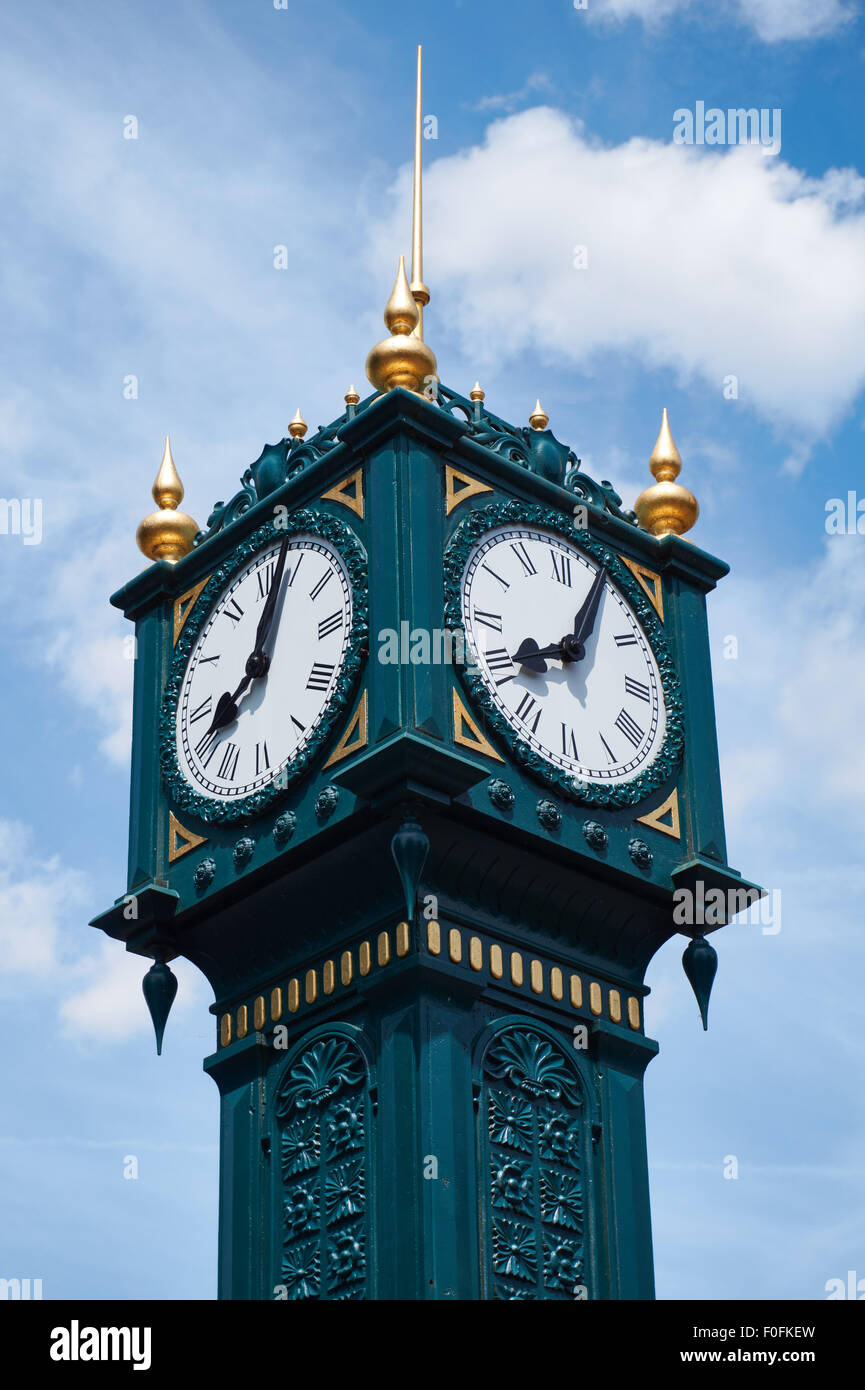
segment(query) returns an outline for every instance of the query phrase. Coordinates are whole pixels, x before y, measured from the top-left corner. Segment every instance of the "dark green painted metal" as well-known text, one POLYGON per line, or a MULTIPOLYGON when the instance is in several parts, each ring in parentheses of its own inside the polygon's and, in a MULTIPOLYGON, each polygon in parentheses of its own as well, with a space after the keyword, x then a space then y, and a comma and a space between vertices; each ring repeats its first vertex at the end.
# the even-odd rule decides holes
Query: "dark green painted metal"
POLYGON ((93 923, 146 958, 190 958, 212 983, 215 1015, 231 1014, 235 1033, 204 1062, 221 1094, 219 1297, 241 1299, 304 1297, 435 1300, 513 1297, 632 1299, 654 1296, 642 1077, 658 1046, 628 1023, 625 1000, 645 998, 644 971, 654 952, 673 934, 672 890, 704 878, 714 886, 745 885, 726 862, 704 596, 726 572, 725 564, 674 536, 658 540, 638 529, 609 485, 593 482, 551 434, 543 443, 442 387, 437 404, 401 390, 369 400, 307 441, 267 446, 233 499, 216 507, 195 549, 175 566, 155 563, 112 598, 137 625, 128 886, 138 910, 132 919, 125 896, 93 923), (662 575, 664 628, 634 591, 681 698, 681 747, 638 805, 589 805, 564 795, 514 757, 452 666, 380 663, 377 638, 383 629, 444 629, 447 619, 444 555, 461 527, 491 507, 571 522, 575 500, 586 503, 592 553, 623 554, 662 575), (172 601, 212 574, 201 615, 232 565, 270 533, 276 508, 305 509, 368 555, 368 647, 355 646, 356 684, 303 776, 235 823, 209 818, 159 770, 160 726, 166 687, 189 642, 172 649, 172 601), (470 937, 523 958, 523 984, 448 958, 451 929, 467 951, 470 937), (324 767, 362 689, 368 700, 368 743, 353 756, 324 767), (454 688, 505 761, 453 743, 454 688), (678 842, 635 821, 663 801, 676 785, 683 837, 678 842), (444 514, 445 465, 467 472, 490 489, 444 514), (362 466, 365 517, 320 494, 362 466), (426 857, 407 845, 401 883, 391 846, 408 820, 417 820, 430 845, 426 857), (207 842, 168 864, 168 811, 207 842), (352 951, 353 979, 324 996, 320 965, 352 951), (602 1014, 568 1000, 571 971, 602 987, 602 1014), (387 930, 391 960, 360 975, 358 946, 387 930), (287 1010, 287 982, 315 967, 319 997, 287 1010), (283 1016, 253 1027, 252 1000, 282 990, 283 1016), (407 953, 396 957, 394 935, 415 886, 417 901, 407 953), (438 955, 427 948, 426 932, 432 898, 443 943, 438 955), (551 996, 551 968, 564 973, 564 999, 551 996), (529 966, 542 960, 544 989, 531 989, 529 966), (621 992, 621 1023, 609 1013, 609 990, 621 992), (633 841, 647 843, 652 857, 635 863, 633 841), (240 838, 253 842, 248 861, 234 856, 240 838), (249 1012, 247 1035, 235 1035, 241 1006, 249 1012), (510 790, 491 798, 493 780, 510 790))

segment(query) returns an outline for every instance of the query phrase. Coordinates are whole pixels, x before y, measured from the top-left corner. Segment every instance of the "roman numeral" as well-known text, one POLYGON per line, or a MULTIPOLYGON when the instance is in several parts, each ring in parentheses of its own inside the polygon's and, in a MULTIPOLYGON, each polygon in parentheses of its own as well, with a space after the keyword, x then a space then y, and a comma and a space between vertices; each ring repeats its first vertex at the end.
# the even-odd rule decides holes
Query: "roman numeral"
POLYGON ((318 631, 319 641, 328 635, 342 626, 343 620, 343 616, 342 612, 338 610, 328 618, 320 621, 318 631))
POLYGON ((270 767, 266 741, 261 744, 256 743, 255 752, 255 775, 257 776, 270 767))
POLYGON ((475 622, 486 626, 495 631, 501 633, 503 629, 503 621, 501 616, 475 609, 474 614, 474 618, 475 622))
POLYGON ((218 663, 221 654, 217 654, 215 655, 202 658, 199 658, 199 664, 204 664, 212 662, 214 663, 218 663))
POLYGON ((223 610, 225 615, 231 619, 233 623, 238 623, 240 619, 243 615, 244 611, 240 606, 236 598, 232 598, 228 606, 223 610))
POLYGON ((606 751, 610 764, 616 764, 617 760, 602 734, 599 734, 600 739, 606 751))
POLYGON ((568 728, 563 721, 561 725, 562 735, 562 749, 563 755, 573 758, 574 761, 579 761, 579 757, 574 732, 568 728))
POLYGON ((296 562, 292 570, 287 568, 287 586, 290 587, 292 586, 306 552, 301 551, 296 562))
POLYGON ((194 752, 201 762, 203 767, 206 769, 216 749, 219 733, 219 731, 207 732, 195 747, 194 752))
POLYGON ((212 697, 210 694, 189 716, 189 724, 193 723, 211 713, 212 697))
POLYGON ((560 583, 568 587, 572 587, 571 566, 571 562, 570 558, 562 553, 551 548, 551 555, 554 578, 560 583))
POLYGON ((531 576, 537 573, 536 569, 528 553, 524 542, 519 542, 511 543, 511 548, 522 566, 525 574, 531 576))
POLYGON ((259 589, 258 597, 259 601, 265 599, 269 593, 271 588, 276 566, 276 560, 273 560, 264 566, 258 569, 257 573, 258 591, 259 589))
POLYGON ((305 726, 293 715, 290 715, 291 720, 298 730, 300 734, 304 734, 306 730, 305 726))
POLYGON ((650 693, 649 686, 638 681, 629 676, 624 677, 625 692, 647 702, 650 702, 650 693))
POLYGON ((501 670, 510 670, 511 674, 496 682, 497 687, 516 677, 517 671, 508 652, 503 648, 489 649, 484 654, 490 672, 501 670))
POLYGON ((529 692, 526 691, 515 712, 517 716, 527 727, 531 727, 531 732, 536 733, 542 712, 542 708, 538 706, 534 696, 529 692), (530 717, 537 706, 537 711, 533 723, 529 724, 530 717))
POLYGON ((501 578, 488 564, 484 563, 481 567, 491 574, 494 579, 500 584, 504 591, 508 590, 510 586, 509 582, 501 578))
POLYGON ((222 759, 216 775, 223 780, 234 781, 240 751, 240 747, 230 742, 224 746, 222 759))
POLYGON ((614 635, 614 641, 618 647, 623 647, 637 644, 637 638, 632 632, 620 635, 614 635))
POLYGON ((313 663, 312 669, 307 684, 306 688, 319 691, 325 691, 329 685, 330 679, 335 668, 333 664, 329 665, 322 663, 313 663))
POLYGON ((636 749, 643 737, 643 731, 633 718, 626 710, 622 709, 614 722, 616 726, 636 749))
POLYGON ((313 601, 316 600, 333 574, 332 569, 327 569, 324 574, 311 591, 309 596, 313 601))

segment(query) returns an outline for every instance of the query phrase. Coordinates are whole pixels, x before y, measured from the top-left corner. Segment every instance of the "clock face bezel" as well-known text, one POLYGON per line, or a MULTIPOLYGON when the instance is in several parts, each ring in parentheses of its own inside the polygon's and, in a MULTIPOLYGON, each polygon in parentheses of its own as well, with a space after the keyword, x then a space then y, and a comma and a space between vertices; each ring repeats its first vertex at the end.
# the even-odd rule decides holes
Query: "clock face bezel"
POLYGON ((661 746, 649 766, 632 779, 608 785, 577 778, 550 761, 519 734, 496 703, 479 668, 460 664, 458 674, 473 704, 482 711, 487 724, 506 745, 516 763, 541 782, 572 801, 615 809, 638 805, 659 788, 678 770, 684 743, 684 720, 680 683, 659 617, 625 563, 603 542, 586 530, 577 530, 570 519, 549 508, 509 501, 476 508, 459 524, 445 547, 445 624, 463 635, 466 651, 471 647, 463 622, 462 599, 463 576, 473 553, 491 533, 502 528, 529 528, 553 533, 606 569, 610 579, 627 602, 644 633, 659 670, 667 721, 661 746))
POLYGON ((366 550, 353 530, 339 519, 307 509, 297 509, 279 522, 269 521, 240 543, 212 574, 183 626, 172 656, 170 670, 163 695, 160 718, 160 760, 163 784, 175 804, 209 824, 238 822, 260 815, 283 800, 310 768, 328 740, 341 713, 346 713, 357 684, 368 639, 368 564, 366 550), (337 553, 348 576, 352 601, 352 621, 342 666, 330 698, 310 739, 272 783, 246 796, 232 800, 213 797, 191 783, 182 770, 177 755, 177 719, 182 688, 189 661, 200 634, 235 577, 267 547, 280 543, 286 537, 308 536, 331 546, 337 553))

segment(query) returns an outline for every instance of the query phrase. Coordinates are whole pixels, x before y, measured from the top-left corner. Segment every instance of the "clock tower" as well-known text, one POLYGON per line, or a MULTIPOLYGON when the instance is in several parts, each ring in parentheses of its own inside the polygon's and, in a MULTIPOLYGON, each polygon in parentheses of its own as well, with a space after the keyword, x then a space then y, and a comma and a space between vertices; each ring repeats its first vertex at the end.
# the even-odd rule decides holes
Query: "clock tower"
POLYGON ((205 1063, 221 1094, 219 1297, 235 1299, 645 1299, 654 1296, 642 1075, 658 1046, 644 1033, 645 970, 654 953, 680 929, 691 939, 683 958, 705 1022, 716 956, 703 925, 673 921, 676 890, 743 906, 758 892, 726 864, 705 601, 728 566, 681 537, 698 517, 665 416, 650 463, 655 479, 629 513, 609 482, 590 479, 538 404, 523 427, 490 412, 479 384, 464 396, 444 386, 423 333, 419 56, 412 279, 401 264, 385 314, 388 335, 366 359, 373 394, 346 393, 344 412, 310 438, 298 411, 284 440, 264 448, 230 501, 216 505, 203 531, 178 509, 184 493, 168 445, 153 490, 158 509, 139 527, 139 543, 153 563, 112 597, 137 630, 128 890, 94 924, 153 962, 143 984, 160 1046, 177 984, 169 962, 182 955, 202 969, 214 991, 214 1045, 205 1063))

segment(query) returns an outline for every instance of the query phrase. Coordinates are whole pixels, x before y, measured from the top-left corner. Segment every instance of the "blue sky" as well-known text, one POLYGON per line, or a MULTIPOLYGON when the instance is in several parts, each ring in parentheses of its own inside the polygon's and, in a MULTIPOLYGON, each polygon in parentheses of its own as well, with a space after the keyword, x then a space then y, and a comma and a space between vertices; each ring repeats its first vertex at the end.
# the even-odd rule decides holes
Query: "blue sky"
POLYGON ((492 411, 524 424, 537 395, 590 474, 611 479, 629 503, 649 479, 647 464, 664 404, 702 514, 692 538, 734 567, 709 604, 731 863, 781 896, 781 930, 736 924, 723 932, 708 1034, 703 1034, 674 939, 651 964, 647 1027, 662 1045, 646 1082, 658 1296, 821 1299, 827 1279, 865 1272, 861 1003, 865 804, 865 539, 825 532, 828 499, 865 494, 865 154, 862 150, 865 25, 847 0, 590 0, 583 12, 562 0, 536 7, 476 0, 407 13, 397 4, 113 3, 50 0, 0 16, 0 493, 43 501, 42 542, 0 534, 5 743, 0 812, 0 988, 5 1032, 0 1114, 0 1276, 43 1278, 45 1297, 212 1297, 215 1291, 217 1090, 199 1067, 213 1040, 207 984, 187 967, 159 1060, 140 992, 141 963, 85 926, 124 889, 131 670, 109 594, 143 566, 133 539, 169 429, 190 512, 201 522, 300 406, 311 426, 334 419, 382 328, 381 312, 408 235, 414 44, 425 44, 425 112, 437 116, 438 138, 425 144, 427 333, 445 383, 465 393, 479 376, 492 411), (781 151, 673 144, 674 111, 705 107, 781 109, 781 151), (127 1154, 139 1157, 139 1180, 122 1179, 127 1154), (738 1157, 739 1179, 722 1178, 726 1155, 738 1157), (274 269, 275 246, 288 247, 288 269, 274 269), (588 268, 574 269, 574 246, 587 246, 588 268), (122 138, 127 115, 138 118, 138 139, 122 138))

